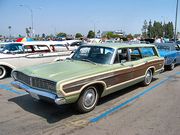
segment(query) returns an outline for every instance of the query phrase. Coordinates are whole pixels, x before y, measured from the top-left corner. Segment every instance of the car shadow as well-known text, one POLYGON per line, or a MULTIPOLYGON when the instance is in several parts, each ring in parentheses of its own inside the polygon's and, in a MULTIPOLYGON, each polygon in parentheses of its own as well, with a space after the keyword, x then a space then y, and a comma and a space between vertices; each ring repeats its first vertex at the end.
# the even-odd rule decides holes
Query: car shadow
MULTIPOLYGON (((48 123, 54 123, 72 116, 76 115, 76 116, 80 115, 80 116, 84 115, 86 116, 88 114, 81 114, 76 111, 74 106, 72 104, 66 105, 59 105, 59 106, 55 104, 41 101, 38 101, 34 99, 28 94, 24 95, 12 98, 7 101, 12 102, 13 102, 20 106, 22 109, 26 111, 36 115, 42 117, 46 119, 48 123)), ((104 97, 99 100, 98 105, 99 106, 104 103, 108 102, 123 95, 135 90, 138 88, 142 87, 143 86, 139 84, 135 84, 135 85, 129 87, 116 92, 111 94, 104 97)), ((94 113, 95 112, 90 112, 89 116, 90 115, 94 113)), ((154 78, 153 81, 157 80, 158 79, 154 78)))
MULTIPOLYGON (((130 86, 126 88, 113 93, 108 95, 104 97, 99 100, 98 105, 104 104, 105 102, 109 102, 109 101, 119 97, 126 94, 136 90, 137 89, 141 87, 147 88, 145 87, 147 86, 143 86, 141 83, 137 83, 137 84, 130 86)), ((153 78, 152 82, 153 82, 159 79, 157 78, 153 78)))
POLYGON ((47 102, 42 101, 38 101, 34 99, 28 94, 27 94, 25 95, 24 95, 9 99, 8 101, 13 102, 20 106, 20 107, 26 111, 42 117, 46 119, 48 123, 54 123, 66 118, 73 116, 71 115, 76 115, 76 111, 73 109, 72 105, 59 105, 59 106, 55 104, 47 102))

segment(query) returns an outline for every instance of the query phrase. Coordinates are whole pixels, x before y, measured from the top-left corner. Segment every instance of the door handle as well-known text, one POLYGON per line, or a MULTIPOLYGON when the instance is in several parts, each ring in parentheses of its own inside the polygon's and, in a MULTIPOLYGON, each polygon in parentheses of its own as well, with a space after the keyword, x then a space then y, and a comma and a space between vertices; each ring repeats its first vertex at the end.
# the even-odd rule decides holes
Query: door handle
POLYGON ((145 64, 149 63, 147 62, 149 61, 145 61, 145 64))

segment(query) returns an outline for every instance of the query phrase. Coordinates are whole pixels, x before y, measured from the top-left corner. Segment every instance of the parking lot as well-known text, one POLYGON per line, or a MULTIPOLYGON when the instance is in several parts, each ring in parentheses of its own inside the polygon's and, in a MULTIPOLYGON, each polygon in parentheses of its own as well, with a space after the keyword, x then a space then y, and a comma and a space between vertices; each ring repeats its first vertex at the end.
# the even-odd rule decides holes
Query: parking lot
POLYGON ((157 76, 155 76, 153 82, 147 87, 143 87, 138 84, 102 98, 96 108, 92 112, 84 114, 79 114, 74 110, 72 105, 65 105, 59 106, 52 104, 33 100, 27 93, 22 90, 14 88, 9 83, 13 80, 9 78, 0 81, 0 109, 1 107, 0 116, 0 134, 5 135, 9 134, 13 135, 20 134, 18 135, 41 134, 55 135, 60 134, 83 134, 90 135, 94 134, 105 135, 113 134, 114 135, 118 134, 127 135, 163 135, 176 135, 180 133, 180 94, 180 66, 178 66, 172 71, 167 71, 157 76))

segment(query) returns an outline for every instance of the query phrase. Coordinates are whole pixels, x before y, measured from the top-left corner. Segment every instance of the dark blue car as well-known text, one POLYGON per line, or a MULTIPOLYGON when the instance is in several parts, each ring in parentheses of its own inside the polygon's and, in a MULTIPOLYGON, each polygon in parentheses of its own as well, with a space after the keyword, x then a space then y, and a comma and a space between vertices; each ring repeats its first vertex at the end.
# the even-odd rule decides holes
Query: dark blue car
POLYGON ((178 45, 174 43, 159 43, 155 44, 157 47, 160 54, 160 56, 165 58, 165 64, 164 62, 165 68, 166 69, 173 70, 176 64, 180 64, 180 49, 178 45))

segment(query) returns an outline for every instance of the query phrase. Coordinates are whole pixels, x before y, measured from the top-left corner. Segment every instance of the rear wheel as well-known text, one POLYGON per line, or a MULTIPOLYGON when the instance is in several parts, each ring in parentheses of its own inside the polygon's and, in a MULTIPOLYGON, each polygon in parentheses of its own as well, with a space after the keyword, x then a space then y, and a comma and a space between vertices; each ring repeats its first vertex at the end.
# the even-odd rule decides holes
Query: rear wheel
POLYGON ((4 66, 0 66, 0 79, 2 79, 6 76, 7 72, 6 68, 4 66))
POLYGON ((145 87, 146 86, 150 84, 152 80, 153 76, 152 74, 152 70, 150 69, 148 70, 147 70, 144 80, 142 83, 145 87))
POLYGON ((95 107, 97 103, 99 96, 98 92, 97 91, 96 87, 92 86, 88 87, 87 87, 80 96, 76 104, 77 108, 77 110, 81 113, 85 113, 93 110, 95 107))

